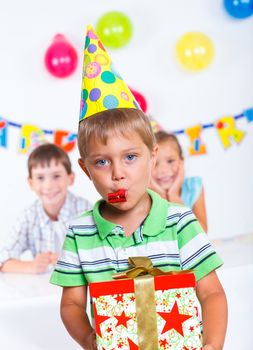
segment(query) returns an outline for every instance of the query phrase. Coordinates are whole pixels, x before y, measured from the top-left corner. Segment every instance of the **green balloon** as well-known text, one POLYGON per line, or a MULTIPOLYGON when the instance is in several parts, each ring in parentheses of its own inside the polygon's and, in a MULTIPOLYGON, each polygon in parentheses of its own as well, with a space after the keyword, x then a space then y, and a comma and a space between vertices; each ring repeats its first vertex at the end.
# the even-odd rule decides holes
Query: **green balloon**
POLYGON ((112 11, 114 12, 109 12, 105 14, 101 17, 97 23, 96 28, 99 37, 104 45, 109 48, 119 48, 125 45, 130 41, 132 34, 132 26, 131 22, 128 17, 124 14, 120 12, 112 11))

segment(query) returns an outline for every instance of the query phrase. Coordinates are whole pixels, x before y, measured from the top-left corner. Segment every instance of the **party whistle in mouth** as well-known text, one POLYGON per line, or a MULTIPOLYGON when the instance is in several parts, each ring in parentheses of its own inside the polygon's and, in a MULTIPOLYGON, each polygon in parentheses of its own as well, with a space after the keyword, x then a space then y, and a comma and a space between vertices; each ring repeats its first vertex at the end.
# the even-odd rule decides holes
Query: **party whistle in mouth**
POLYGON ((109 203, 113 203, 126 202, 127 201, 126 196, 127 198, 127 190, 125 189, 120 189, 116 192, 110 193, 108 195, 108 201, 109 203))

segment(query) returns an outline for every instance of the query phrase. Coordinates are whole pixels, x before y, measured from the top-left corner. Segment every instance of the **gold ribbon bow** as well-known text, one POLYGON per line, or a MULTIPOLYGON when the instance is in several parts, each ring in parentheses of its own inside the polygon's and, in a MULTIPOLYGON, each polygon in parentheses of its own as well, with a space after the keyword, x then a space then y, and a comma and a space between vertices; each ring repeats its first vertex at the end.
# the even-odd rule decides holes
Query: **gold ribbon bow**
POLYGON ((146 257, 129 257, 128 259, 129 265, 135 266, 123 273, 118 273, 113 276, 114 279, 118 279, 129 278, 134 279, 134 287, 136 303, 137 330, 139 350, 158 350, 158 336, 156 312, 155 292, 154 281, 154 276, 165 275, 173 275, 183 273, 192 272, 191 270, 179 271, 172 271, 166 272, 154 267, 150 259, 146 257))

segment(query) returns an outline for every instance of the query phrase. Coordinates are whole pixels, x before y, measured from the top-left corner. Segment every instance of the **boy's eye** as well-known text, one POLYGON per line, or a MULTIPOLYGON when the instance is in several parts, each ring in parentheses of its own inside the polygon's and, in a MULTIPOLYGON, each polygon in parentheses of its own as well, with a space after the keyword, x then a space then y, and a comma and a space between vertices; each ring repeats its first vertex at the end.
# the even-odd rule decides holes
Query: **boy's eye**
POLYGON ((54 177, 54 179, 57 179, 61 177, 61 175, 59 174, 55 174, 54 177))
POLYGON ((171 164, 175 161, 174 159, 171 159, 167 160, 168 163, 171 164))
POLYGON ((102 167, 108 165, 109 161, 108 163, 108 160, 102 159, 98 160, 95 162, 96 167, 97 166, 102 167))
POLYGON ((132 154, 128 154, 126 157, 127 160, 130 161, 134 161, 132 160, 136 159, 136 155, 132 154))
POLYGON ((42 176, 37 176, 36 178, 37 180, 41 181, 45 178, 42 176))

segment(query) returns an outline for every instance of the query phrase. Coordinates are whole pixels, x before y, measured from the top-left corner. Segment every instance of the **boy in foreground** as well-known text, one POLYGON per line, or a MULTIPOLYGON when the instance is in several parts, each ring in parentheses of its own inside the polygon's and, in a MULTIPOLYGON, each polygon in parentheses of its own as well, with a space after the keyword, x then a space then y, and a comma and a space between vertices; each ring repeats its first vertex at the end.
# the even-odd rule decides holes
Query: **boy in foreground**
POLYGON ((86 311, 87 283, 111 280, 114 274, 129 269, 128 256, 148 256, 155 267, 162 267, 163 271, 193 269, 197 282, 197 295, 202 306, 204 350, 222 350, 227 320, 227 308, 225 295, 215 271, 222 263, 192 212, 186 207, 168 202, 152 191, 148 189, 157 151, 155 140, 148 118, 138 108, 130 91, 116 73, 110 70, 110 59, 94 31, 89 26, 87 34, 85 55, 89 55, 89 45, 96 46, 95 54, 91 53, 84 71, 81 112, 78 134, 78 144, 80 155, 79 163, 83 171, 91 180, 103 199, 97 202, 92 210, 82 215, 71 224, 65 241, 63 251, 51 278, 52 283, 63 286, 61 306, 61 317, 70 335, 86 350, 96 350, 95 332, 90 323, 86 311))

